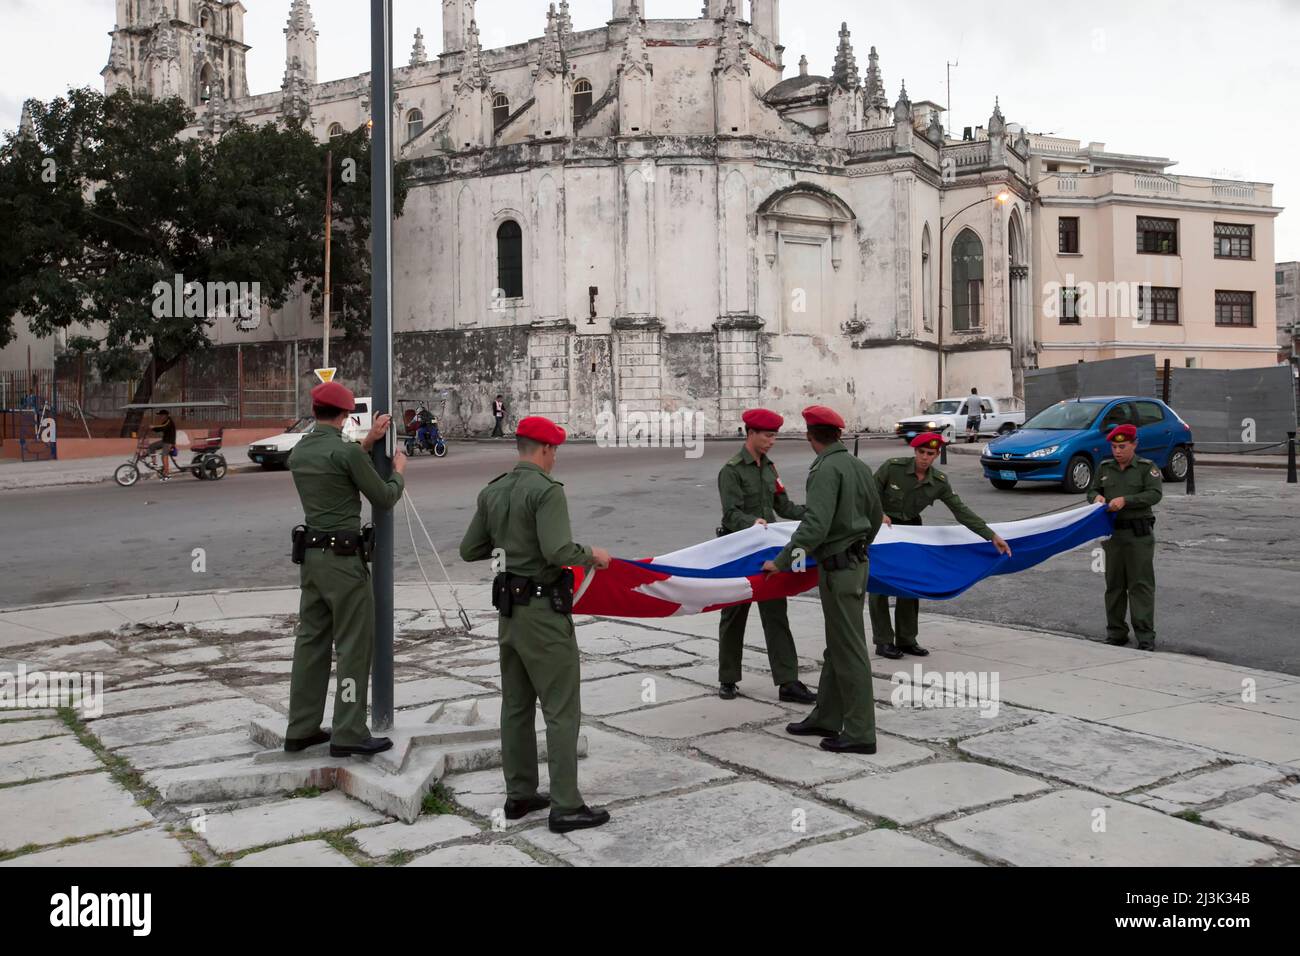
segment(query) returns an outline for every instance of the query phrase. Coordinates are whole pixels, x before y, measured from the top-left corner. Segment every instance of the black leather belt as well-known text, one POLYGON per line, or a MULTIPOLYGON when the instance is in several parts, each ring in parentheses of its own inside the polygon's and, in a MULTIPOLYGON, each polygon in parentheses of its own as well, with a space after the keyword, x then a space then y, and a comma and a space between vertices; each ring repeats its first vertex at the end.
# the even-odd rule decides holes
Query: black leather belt
POLYGON ((867 560, 869 544, 864 539, 853 543, 842 552, 818 560, 818 565, 828 571, 835 571, 847 569, 867 560))

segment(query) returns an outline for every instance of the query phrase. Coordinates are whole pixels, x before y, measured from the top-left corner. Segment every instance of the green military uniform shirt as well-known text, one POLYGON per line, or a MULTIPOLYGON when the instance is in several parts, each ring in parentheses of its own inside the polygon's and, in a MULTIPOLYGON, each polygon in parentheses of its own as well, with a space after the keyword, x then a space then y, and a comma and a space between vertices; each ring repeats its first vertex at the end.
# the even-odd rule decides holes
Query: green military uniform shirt
POLYGON ((354 531, 360 529, 361 503, 358 491, 376 508, 391 509, 400 500, 404 487, 404 476, 395 473, 386 480, 379 475, 366 451, 357 443, 344 440, 340 428, 318 422, 312 431, 303 436, 289 456, 288 464, 303 505, 305 525, 315 531, 354 531))
POLYGON ((573 543, 571 536, 571 525, 562 483, 552 478, 539 465, 521 461, 514 470, 498 477, 479 493, 475 515, 461 543, 460 553, 463 560, 474 561, 490 557, 495 547, 505 551, 505 569, 514 575, 528 577, 543 585, 555 583, 566 566, 593 566, 592 548, 573 543))
POLYGON ((1138 519, 1152 517, 1151 506, 1157 504, 1163 497, 1161 471, 1152 461, 1135 455, 1127 468, 1121 468, 1114 458, 1105 459, 1097 468, 1086 495, 1086 500, 1091 503, 1101 493, 1107 502, 1119 497, 1125 498, 1125 507, 1115 514, 1120 519, 1138 519))
POLYGON ((929 468, 924 479, 918 479, 915 470, 915 457, 894 457, 883 463, 876 472, 876 480, 880 493, 884 511, 893 521, 912 522, 919 518, 922 512, 937 501, 943 502, 960 524, 987 540, 992 540, 994 534, 987 524, 964 503, 952 488, 945 473, 934 467, 929 468))
POLYGON ((765 456, 760 467, 747 448, 743 449, 727 461, 719 472, 718 483, 723 512, 722 527, 729 532, 736 532, 752 526, 760 519, 770 522, 775 521, 777 516, 791 520, 800 520, 806 511, 805 507, 793 503, 786 492, 774 465, 769 457, 765 456))
POLYGON ((849 453, 843 443, 836 441, 820 452, 810 468, 807 483, 805 512, 800 525, 787 544, 773 561, 780 571, 791 570, 794 549, 802 549, 810 558, 819 559, 840 553, 857 540, 873 540, 882 524, 883 511, 871 469, 849 453))

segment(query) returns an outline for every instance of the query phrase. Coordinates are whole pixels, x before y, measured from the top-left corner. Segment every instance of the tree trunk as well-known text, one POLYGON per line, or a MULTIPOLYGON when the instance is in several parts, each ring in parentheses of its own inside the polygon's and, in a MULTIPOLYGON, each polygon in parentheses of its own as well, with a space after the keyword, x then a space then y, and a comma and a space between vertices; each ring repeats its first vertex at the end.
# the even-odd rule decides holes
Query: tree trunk
MULTIPOLYGON (((131 400, 131 404, 141 404, 150 402, 157 382, 166 372, 178 364, 179 359, 166 360, 159 357, 157 353, 153 353, 131 400)), ((129 438, 134 433, 138 434, 144 415, 144 409, 130 409, 126 413, 120 434, 121 438, 129 438)))

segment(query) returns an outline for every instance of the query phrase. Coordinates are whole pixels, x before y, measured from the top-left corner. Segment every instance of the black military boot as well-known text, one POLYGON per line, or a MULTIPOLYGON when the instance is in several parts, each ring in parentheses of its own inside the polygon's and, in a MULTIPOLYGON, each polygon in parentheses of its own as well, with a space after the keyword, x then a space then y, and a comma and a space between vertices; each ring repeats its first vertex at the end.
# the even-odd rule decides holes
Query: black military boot
POLYGON ((890 659, 901 659, 904 653, 893 643, 882 644, 876 645, 876 651, 878 656, 890 659))
POLYGON ((330 731, 326 730, 321 730, 307 738, 293 739, 286 738, 284 742, 284 750, 287 752, 298 752, 313 746, 325 743, 329 741, 331 737, 330 731))
POLYGON ((854 743, 840 736, 824 738, 820 743, 821 749, 837 753, 849 753, 874 754, 878 751, 875 743, 854 743))
POLYGON ((837 731, 815 725, 809 722, 809 717, 801 721, 788 724, 786 728, 788 734, 800 736, 810 736, 833 737, 837 736, 837 731))
POLYGON ((737 684, 733 682, 725 682, 720 684, 719 693, 719 697, 725 700, 731 700, 736 698, 738 694, 737 684))
POLYGON ((779 685, 779 700, 783 702, 790 702, 804 704, 814 704, 818 701, 816 694, 812 691, 801 681, 795 680, 779 685))
POLYGON ((387 751, 393 747, 392 739, 385 737, 375 737, 371 736, 357 745, 341 745, 330 743, 330 757, 361 756, 370 756, 387 751))
POLYGON ((504 813, 507 819, 512 820, 520 819, 533 812, 548 808, 550 804, 549 794, 538 794, 532 797, 517 799, 506 799, 504 806, 504 813))
POLYGON ((916 644, 911 645, 897 645, 897 649, 904 654, 921 657, 928 656, 930 652, 926 649, 916 644))
POLYGON ((549 818, 549 829, 558 834, 574 830, 598 827, 610 821, 610 813, 602 808, 590 808, 586 804, 576 810, 563 813, 558 813, 552 809, 549 818))

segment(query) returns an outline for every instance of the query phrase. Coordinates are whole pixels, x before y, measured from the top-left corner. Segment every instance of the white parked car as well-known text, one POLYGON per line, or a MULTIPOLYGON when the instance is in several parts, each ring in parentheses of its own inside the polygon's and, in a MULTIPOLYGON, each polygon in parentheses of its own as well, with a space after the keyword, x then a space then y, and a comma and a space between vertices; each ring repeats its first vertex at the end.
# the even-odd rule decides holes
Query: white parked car
MULTIPOLYGON (((313 430, 317 421, 311 415, 298 419, 287 431, 253 442, 248 449, 248 455, 251 460, 265 468, 284 467, 292 450, 305 434, 313 430)), ((361 397, 356 399, 354 411, 344 423, 343 436, 348 441, 359 441, 369 432, 372 422, 370 397, 361 397)))
POLYGON ((980 425, 979 430, 980 435, 1006 435, 1018 429, 1025 421, 1024 412, 1005 409, 996 399, 981 396, 940 399, 930 404, 921 415, 909 417, 895 424, 895 433, 905 441, 909 441, 918 434, 931 431, 941 434, 945 439, 952 441, 965 435, 971 400, 979 402, 980 425))

